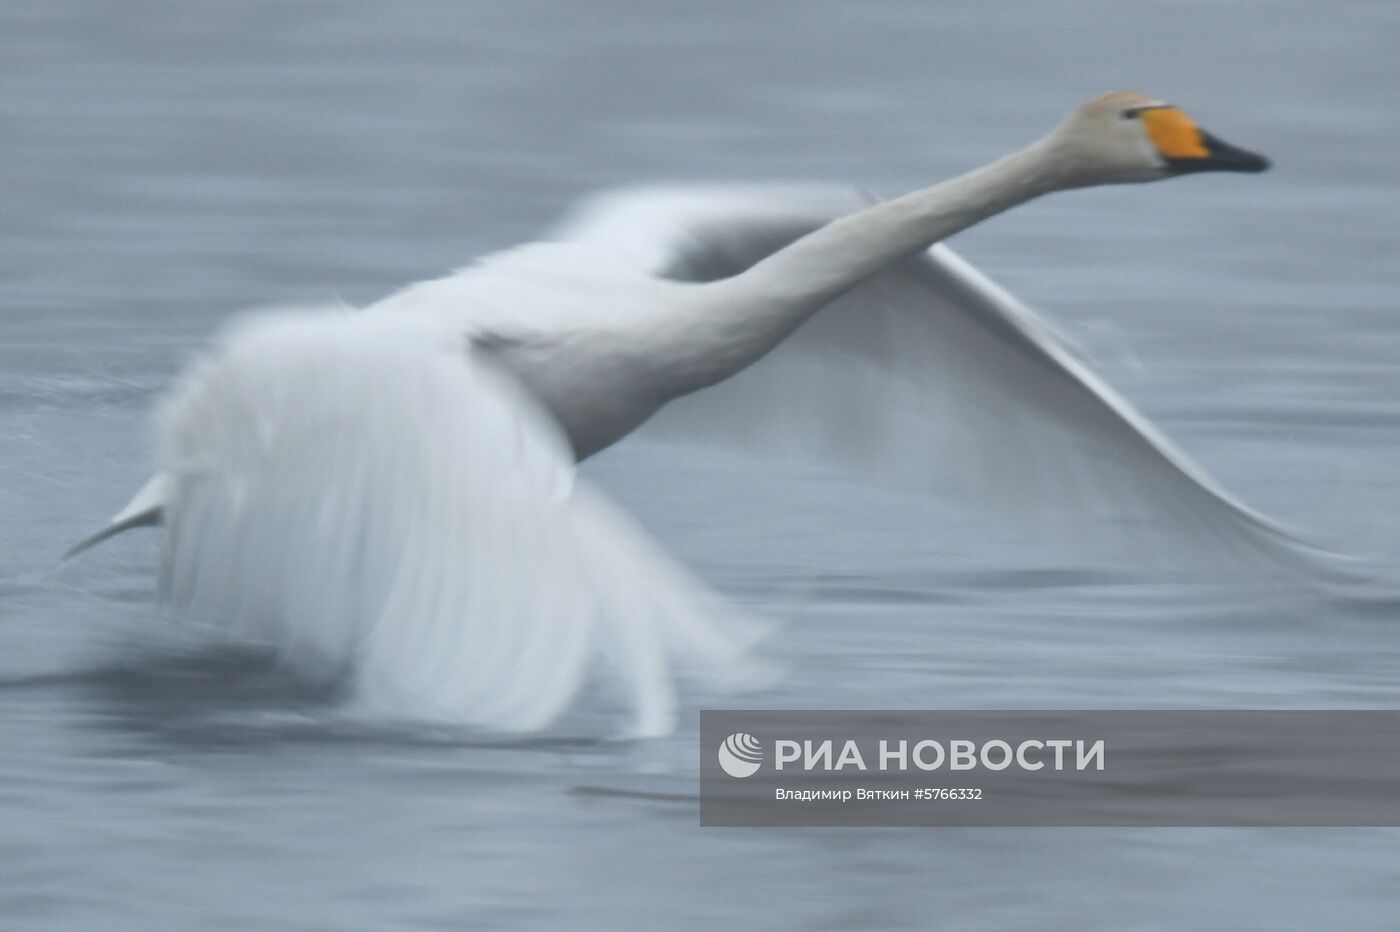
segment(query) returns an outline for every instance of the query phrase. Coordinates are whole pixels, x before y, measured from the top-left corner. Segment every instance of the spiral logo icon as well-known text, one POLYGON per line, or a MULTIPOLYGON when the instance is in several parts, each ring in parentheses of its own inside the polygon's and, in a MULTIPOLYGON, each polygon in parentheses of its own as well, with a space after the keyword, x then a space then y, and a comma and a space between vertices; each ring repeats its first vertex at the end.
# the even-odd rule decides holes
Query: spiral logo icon
POLYGON ((762 744, 753 736, 746 733, 735 733, 728 736, 721 744, 718 751, 718 760, 725 773, 734 778, 745 778, 754 774, 761 766, 763 755, 762 744))

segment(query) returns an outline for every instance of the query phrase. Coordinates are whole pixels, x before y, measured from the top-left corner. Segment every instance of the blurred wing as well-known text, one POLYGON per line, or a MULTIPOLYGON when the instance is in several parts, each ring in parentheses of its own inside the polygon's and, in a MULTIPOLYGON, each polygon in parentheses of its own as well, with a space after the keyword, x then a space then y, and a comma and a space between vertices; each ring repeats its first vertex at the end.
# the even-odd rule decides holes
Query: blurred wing
POLYGON ((743 630, 722 626, 726 608, 602 497, 575 480, 572 456, 552 420, 508 377, 463 347, 452 332, 406 317, 300 311, 259 318, 238 328, 183 380, 161 419, 161 466, 165 479, 163 587, 174 603, 274 645, 286 659, 351 674, 361 704, 377 714, 457 722, 504 730, 530 730, 549 724, 577 693, 592 660, 607 661, 637 709, 636 732, 654 734, 671 728, 676 668, 728 666, 747 643, 743 630))
MULTIPOLYGON (((670 403, 653 421, 654 428, 735 444, 762 452, 826 458, 864 475, 918 489, 946 489, 949 483, 1025 518, 1047 521, 1059 532, 1138 525, 1131 537, 1145 545, 1189 543, 1194 554, 1210 562, 1227 553, 1295 567, 1309 546, 1228 494, 1089 368, 1047 322, 941 244, 867 281, 821 312, 766 358, 727 382, 670 403)), ((582 208, 559 235, 601 246, 657 276, 703 281, 732 275, 821 224, 873 200, 850 188, 646 189, 605 195, 582 208)))

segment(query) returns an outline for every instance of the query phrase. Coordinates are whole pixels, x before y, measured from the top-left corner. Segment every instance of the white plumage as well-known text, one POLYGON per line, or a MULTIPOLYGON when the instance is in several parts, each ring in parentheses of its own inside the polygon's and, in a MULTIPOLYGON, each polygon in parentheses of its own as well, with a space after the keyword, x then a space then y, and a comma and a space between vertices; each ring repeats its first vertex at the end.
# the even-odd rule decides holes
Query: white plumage
POLYGON ((353 669, 359 705, 379 714, 529 731, 549 723, 578 691, 592 660, 605 660, 635 709, 634 733, 655 734, 669 728, 674 711, 673 673, 687 668, 726 675, 759 628, 724 605, 656 549, 638 528, 575 476, 573 457, 552 418, 508 375, 463 342, 459 329, 419 316, 390 317, 327 310, 260 316, 239 324, 177 386, 159 418, 160 462, 171 483, 163 516, 162 588, 181 611, 217 619, 247 638, 274 645, 300 666, 331 674, 353 669))
MULTIPOLYGON (((1023 522, 1040 525, 1053 534, 1097 535, 1115 548, 1128 544, 1134 553, 1169 549, 1173 563, 1226 561, 1231 568, 1292 566, 1312 547, 1230 495, 1097 374, 1052 323, 993 282, 941 243, 877 274, 823 308, 760 362, 718 385, 671 401, 647 426, 651 431, 734 446, 767 457, 834 463, 857 475, 925 493, 958 491, 1023 522)), ((875 202, 873 197, 850 187, 809 185, 800 187, 703 187, 638 189, 604 194, 580 206, 555 235, 631 262, 639 272, 689 280, 721 279, 735 274, 814 229, 875 202)))
POLYGON ((184 612, 211 617, 305 665, 352 678, 359 702, 381 713, 523 731, 547 726, 570 703, 594 664, 604 663, 632 701, 635 734, 660 734, 672 725, 678 672, 732 679, 761 628, 704 588, 575 475, 574 462, 612 444, 658 413, 656 426, 791 455, 829 458, 866 476, 932 491, 955 479, 1019 515, 1038 515, 1082 529, 1101 516, 1150 522, 1151 537, 1190 544, 1193 553, 1296 565, 1311 558, 1306 546, 1223 491, 1093 373, 1041 318, 935 242, 1037 194, 1085 184, 1149 180, 1209 168, 1262 171, 1264 160, 1201 135, 1201 165, 1160 150, 1138 116, 1165 104, 1122 93, 1094 100, 1033 146, 953 181, 885 203, 845 188, 668 189, 614 193, 585 205, 546 241, 503 253, 446 278, 412 286, 360 312, 332 309, 259 316, 232 329, 177 387, 160 415, 159 474, 114 521, 75 550, 138 524, 163 523, 162 589, 184 612))

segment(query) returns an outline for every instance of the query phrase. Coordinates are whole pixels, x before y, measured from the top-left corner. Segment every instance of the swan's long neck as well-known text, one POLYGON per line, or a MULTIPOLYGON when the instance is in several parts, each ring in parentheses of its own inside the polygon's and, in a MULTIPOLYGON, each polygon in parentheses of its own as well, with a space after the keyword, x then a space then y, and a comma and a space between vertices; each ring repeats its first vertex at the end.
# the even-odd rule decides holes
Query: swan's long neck
POLYGON ((814 313, 850 289, 894 263, 917 254, 945 238, 1009 208, 1064 186, 1052 143, 1045 139, 1009 156, 939 185, 870 207, 827 224, 768 257, 733 278, 706 285, 689 338, 696 353, 687 355, 695 364, 683 389, 694 390, 730 377, 765 355, 814 313))

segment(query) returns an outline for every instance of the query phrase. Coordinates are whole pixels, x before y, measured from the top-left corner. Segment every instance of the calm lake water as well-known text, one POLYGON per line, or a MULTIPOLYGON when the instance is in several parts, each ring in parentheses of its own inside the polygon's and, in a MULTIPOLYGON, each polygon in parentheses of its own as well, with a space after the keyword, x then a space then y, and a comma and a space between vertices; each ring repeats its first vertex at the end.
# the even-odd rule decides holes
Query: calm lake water
POLYGON ((967 257, 1066 325, 1118 386, 1245 500, 1383 568, 1345 601, 1275 598, 1175 580, 1170 568, 1088 558, 955 502, 917 502, 821 474, 629 440, 586 469, 714 584, 752 606, 799 608, 770 648, 788 674, 744 704, 777 708, 1396 707, 1400 667, 1400 589, 1386 567, 1400 551, 1400 121, 1395 120, 1400 4, 1371 2, 753 3, 402 2, 397 4, 19 1, 0 7, 0 882, 0 926, 13 929, 396 928, 1393 928, 1400 903, 1400 834, 1386 830, 700 830, 695 801, 695 715, 669 740, 631 744, 580 737, 607 731, 604 707, 587 701, 559 738, 517 742, 359 726, 265 660, 164 619, 154 604, 155 534, 131 535, 61 568, 56 555, 124 502, 148 473, 146 414, 162 388, 226 315, 252 305, 338 297, 357 303, 533 235, 565 203, 591 189, 644 180, 844 179, 892 194, 940 180, 1030 140, 1090 93, 1128 85, 1176 100, 1222 136, 1275 157, 1275 172, 1064 194, 1001 217, 955 241, 967 257))

